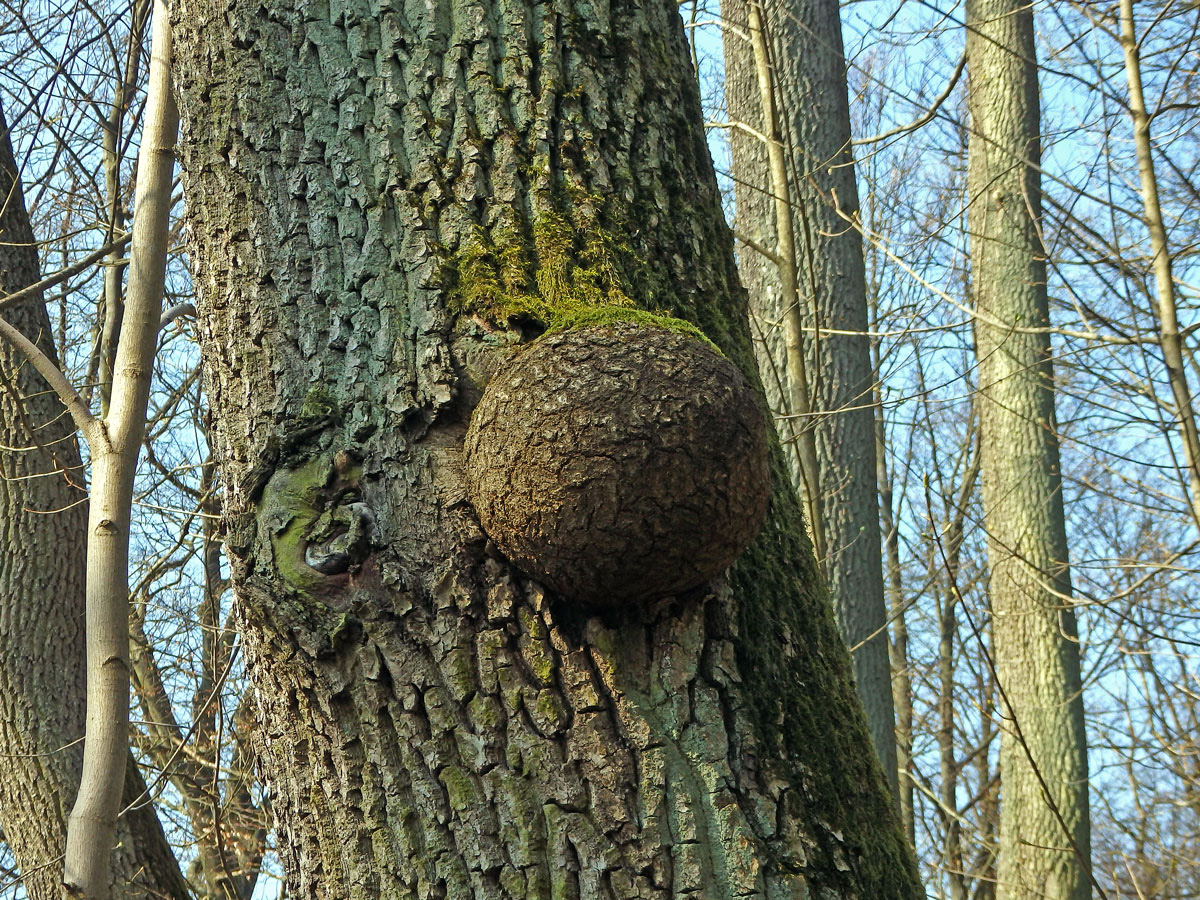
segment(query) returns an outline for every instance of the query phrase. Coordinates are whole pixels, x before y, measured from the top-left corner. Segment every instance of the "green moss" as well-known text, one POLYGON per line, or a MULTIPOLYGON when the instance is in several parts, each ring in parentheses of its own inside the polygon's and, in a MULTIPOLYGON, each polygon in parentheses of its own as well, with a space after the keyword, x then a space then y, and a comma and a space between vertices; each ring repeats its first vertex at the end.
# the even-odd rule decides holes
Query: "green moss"
POLYGON ((338 409, 336 399, 325 385, 319 384, 312 387, 306 395, 296 420, 302 422, 312 420, 324 420, 335 416, 338 409))
POLYGON ((862 750, 871 744, 863 709, 854 692, 850 658, 839 633, 823 579, 819 575, 795 494, 789 488, 786 464, 777 442, 772 449, 772 475, 775 485, 768 520, 759 536, 731 570, 731 580, 739 598, 738 670, 743 673, 746 699, 765 757, 781 760, 787 782, 803 786, 804 808, 796 791, 788 792, 794 819, 813 823, 812 810, 820 810, 820 824, 810 835, 817 844, 772 851, 772 865, 778 872, 803 874, 814 891, 850 893, 870 885, 872 897, 910 900, 921 896, 913 852, 904 841, 877 756, 862 750))
POLYGON ((264 489, 260 516, 287 523, 270 536, 276 568, 287 584, 305 595, 324 581, 324 576, 306 564, 304 553, 306 534, 321 513, 320 497, 334 470, 330 459, 319 455, 296 468, 280 470, 273 476, 264 489))
POLYGON ((622 322, 628 322, 650 327, 656 327, 693 337, 707 345, 715 352, 723 356, 721 350, 695 325, 685 320, 636 308, 614 307, 588 307, 570 311, 568 315, 559 316, 557 322, 547 330, 548 334, 581 327, 606 325, 622 322))
POLYGON ((532 673, 542 687, 547 687, 553 684, 554 660, 549 644, 545 626, 540 617, 531 610, 523 607, 518 611, 525 633, 520 640, 522 654, 532 673))
POLYGON ((357 642, 361 639, 363 633, 362 624, 356 617, 344 612, 337 620, 330 632, 330 641, 333 649, 337 651, 357 642))
POLYGON ((443 661, 443 672, 445 676, 447 687, 458 702, 464 702, 477 689, 471 655, 459 647, 454 647, 443 661))
POLYGON ((503 713, 498 701, 494 698, 483 694, 476 694, 468 704, 468 712, 471 720, 480 731, 484 731, 499 728, 503 720, 503 713))
POLYGON ((587 309, 610 306, 629 307, 636 306, 621 283, 611 239, 595 233, 581 240, 579 230, 558 213, 540 215, 527 234, 512 226, 501 226, 488 233, 480 229, 454 259, 457 311, 478 314, 503 324, 514 319, 536 320, 550 326, 562 316, 587 309))
POLYGON ((548 334, 576 328, 626 322, 665 329, 696 338, 720 353, 716 345, 694 324, 666 313, 645 308, 631 297, 622 274, 623 263, 637 258, 630 247, 596 222, 597 214, 589 211, 587 226, 582 229, 557 212, 539 215, 527 235, 508 225, 493 229, 490 234, 481 229, 455 259, 457 282, 456 311, 475 313, 504 326, 513 321, 539 322, 548 334))
POLYGON ((635 303, 624 286, 618 267, 619 256, 626 247, 610 233, 592 221, 582 230, 558 213, 546 213, 536 219, 532 230, 533 244, 537 259, 536 280, 539 295, 550 311, 584 307, 634 307, 635 303))
POLYGON ((474 783, 464 770, 457 766, 446 766, 438 776, 446 791, 449 804, 453 810, 460 813, 468 809, 475 800, 477 793, 474 783))

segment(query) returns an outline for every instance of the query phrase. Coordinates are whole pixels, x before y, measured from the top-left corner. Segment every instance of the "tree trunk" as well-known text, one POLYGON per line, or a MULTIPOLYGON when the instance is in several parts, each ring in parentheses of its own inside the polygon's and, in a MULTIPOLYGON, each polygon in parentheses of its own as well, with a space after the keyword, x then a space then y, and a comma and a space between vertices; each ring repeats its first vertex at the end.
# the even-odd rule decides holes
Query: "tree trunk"
MULTIPOLYGON (((59 898, 67 815, 80 782, 84 725, 84 622, 85 552, 88 514, 83 469, 73 425, 58 399, 23 356, 8 343, 0 340, 0 512, 6 547, 0 559, 0 583, 3 587, 0 636, 0 741, 0 809, 5 837, 15 853, 26 890, 34 900, 59 898)), ((141 801, 120 820, 112 863, 112 897, 187 897, 187 891, 131 755, 125 777, 124 804, 141 801)), ((8 294, 39 281, 38 261, 6 125, 0 116, 0 197, 6 198, 0 213, 0 293, 8 294)), ((3 316, 52 358, 55 354, 48 317, 39 294, 2 310, 3 316)))
POLYGON ((970 0, 967 10, 970 134, 968 160, 972 277, 976 319, 984 515, 987 529, 995 665, 1004 718, 1001 750, 1002 796, 997 897, 1078 900, 1089 896, 1090 850, 1086 743, 1081 692, 1080 658, 1068 565, 1050 354, 1045 252, 1040 237, 1041 204, 1038 82, 1031 6, 1006 0, 970 0))
POLYGON ((1175 412, 1187 470, 1185 494, 1194 520, 1200 527, 1200 441, 1191 389, 1188 382, 1185 361, 1189 355, 1180 332, 1175 291, 1172 256, 1161 208, 1151 133, 1151 116, 1146 107, 1142 81, 1139 40, 1136 30, 1132 0, 1119 0, 1120 42, 1124 52, 1126 80, 1129 92, 1129 110, 1132 121, 1135 153, 1138 164, 1144 219, 1149 233, 1152 264, 1155 280, 1156 313, 1159 323, 1159 340, 1168 382, 1174 399, 1175 412))
MULTIPOLYGON (((893 793, 898 795, 896 741, 884 593, 877 483, 873 383, 863 251, 859 232, 842 217, 858 214, 858 197, 851 151, 847 87, 838 6, 834 0, 763 0, 776 96, 782 119, 799 267, 800 316, 804 325, 811 415, 793 424, 798 429, 815 430, 824 536, 829 556, 826 570, 842 633, 853 652, 855 676, 875 744, 893 793)), ((786 399, 798 369, 788 361, 785 321, 790 303, 781 291, 780 265, 747 244, 740 253, 740 272, 750 294, 752 316, 759 326, 756 345, 769 405, 786 415, 797 411, 786 399)), ((761 248, 783 247, 772 209, 775 202, 764 141, 735 127, 731 136, 738 232, 761 248)), ((725 36, 726 91, 731 118, 762 133, 763 107, 756 85, 752 48, 741 32, 749 25, 746 0, 725 3, 722 14, 731 26, 725 36)), ((789 443, 793 475, 801 486, 799 442, 789 443)))
POLYGON ((441 1, 380 7, 190 0, 175 5, 185 181, 206 375, 226 496, 231 562, 259 714, 258 741, 291 897, 663 898, 691 892, 704 897, 919 897, 914 864, 897 825, 779 453, 770 519, 730 576, 682 597, 597 613, 549 593, 517 571, 485 539, 465 495, 461 440, 482 386, 518 344, 570 313, 635 304, 693 320, 746 372, 754 370, 744 306, 703 133, 697 91, 675 2, 441 1), (343 521, 340 552, 327 524, 343 521))

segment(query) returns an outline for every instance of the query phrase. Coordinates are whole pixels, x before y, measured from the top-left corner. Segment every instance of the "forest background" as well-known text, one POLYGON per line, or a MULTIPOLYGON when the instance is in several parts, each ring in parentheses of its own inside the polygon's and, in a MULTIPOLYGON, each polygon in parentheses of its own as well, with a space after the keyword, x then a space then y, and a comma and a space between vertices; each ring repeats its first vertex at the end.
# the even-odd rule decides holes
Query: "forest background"
MULTIPOLYGON (((1154 250, 1147 225, 1116 6, 1054 1, 1034 5, 1041 94, 1042 180, 1057 424, 1081 661, 1091 797, 1093 873, 1112 897, 1194 898, 1200 890, 1200 724, 1197 720, 1197 500, 1179 427, 1181 412, 1163 361, 1154 250)), ((861 216, 846 222, 863 234, 876 394, 861 399, 879 421, 888 641, 908 822, 930 895, 987 898, 995 877, 1001 711, 992 668, 986 530, 980 498, 977 389, 968 220, 966 79, 961 77, 965 10, 913 0, 858 0, 840 9, 861 216)), ((177 232, 168 272, 169 321, 161 332, 146 449, 138 482, 132 573, 136 750, 171 842, 197 873, 213 831, 236 835, 257 897, 279 890, 260 789, 241 737, 247 713, 218 526, 219 508, 189 315, 190 277, 177 232), (185 761, 207 758, 221 761, 199 776, 185 761)), ((64 368, 90 396, 105 367, 104 273, 118 271, 123 247, 111 250, 107 269, 79 264, 128 225, 146 66, 130 66, 131 50, 148 41, 147 5, 6 3, 0 13, 0 103, 9 122, 45 275, 72 271, 46 295, 64 368)), ((1200 12, 1193 3, 1136 6, 1141 70, 1188 379, 1200 376, 1189 352, 1197 323, 1198 151, 1195 129, 1200 12)), ((730 37, 719 6, 684 1, 680 6, 694 49, 714 156, 735 233, 745 230, 734 199, 723 45, 730 37)), ((764 343, 784 325, 765 315, 756 324, 764 343)), ((845 412, 833 407, 799 417, 805 426, 845 412)))

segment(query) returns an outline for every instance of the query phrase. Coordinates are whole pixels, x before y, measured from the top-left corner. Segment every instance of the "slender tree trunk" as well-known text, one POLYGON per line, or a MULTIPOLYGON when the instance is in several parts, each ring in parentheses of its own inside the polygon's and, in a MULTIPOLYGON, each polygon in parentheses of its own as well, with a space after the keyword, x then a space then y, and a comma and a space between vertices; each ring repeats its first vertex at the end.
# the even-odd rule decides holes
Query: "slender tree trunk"
POLYGON ((1001 753, 1002 797, 997 897, 1078 900, 1090 896, 1090 852, 1087 761, 1077 633, 1071 593, 1048 333, 1035 331, 1049 326, 1045 254, 1039 231, 1041 218, 1039 104, 1032 7, 1009 0, 970 0, 967 7, 967 46, 971 132, 968 155, 972 283, 975 302, 984 515, 987 529, 995 664, 1005 719, 1001 753))
MULTIPOLYGON (((172 44, 166 2, 156 0, 146 108, 139 155, 128 292, 115 356, 108 412, 102 421, 69 408, 88 441, 92 474, 87 544, 86 633, 87 663, 86 735, 80 787, 68 821, 63 880, 68 889, 90 900, 104 900, 109 896, 110 869, 107 848, 112 845, 121 808, 125 756, 129 753, 129 697, 130 691, 128 554, 136 469, 143 438, 164 289, 178 116, 171 83, 172 44)), ((53 385, 66 403, 63 389, 53 385)))
POLYGON ((1196 523, 1200 526, 1200 434, 1197 429, 1193 400, 1184 363, 1184 348, 1179 326, 1170 248, 1160 205, 1157 177, 1153 158, 1150 116, 1146 108, 1142 83, 1140 54, 1134 18, 1132 0, 1119 0, 1120 41, 1124 53, 1126 78, 1130 97, 1129 108, 1133 126, 1134 148, 1138 164, 1145 222, 1149 233, 1159 325, 1159 340, 1169 384, 1174 400, 1175 412, 1186 463, 1188 504, 1196 523))
MULTIPOLYGON (((123 123, 126 111, 136 89, 141 62, 144 32, 153 4, 150 0, 141 0, 132 7, 125 70, 116 82, 113 98, 104 128, 102 147, 108 221, 108 241, 113 240, 125 227, 124 202, 124 184, 121 177, 123 123)), ((107 415, 110 402, 116 351, 119 339, 124 308, 123 279, 125 268, 121 251, 114 251, 107 259, 104 271, 103 312, 98 343, 97 375, 100 393, 102 415, 107 415)), ((86 388, 90 396, 90 383, 86 388)))
MULTIPOLYGON (((0 696, 4 707, 0 715, 0 812, 5 838, 15 853, 25 889, 33 900, 60 898, 67 814, 81 778, 84 725, 84 624, 85 552, 88 513, 84 472, 72 422, 48 385, 10 343, 0 340, 0 514, 6 549, 0 560, 0 696)), ((187 898, 187 890, 131 755, 126 750, 123 806, 139 801, 118 823, 116 851, 112 855, 112 897, 187 898)), ((0 120, 0 293, 8 294, 39 281, 38 260, 5 123, 0 120)), ((3 316, 51 358, 55 356, 48 317, 39 294, 3 309, 3 316)))
POLYGON ((956 724, 955 719, 955 650, 957 630, 958 574, 963 533, 961 507, 946 528, 943 539, 947 556, 943 574, 945 582, 939 609, 938 700, 939 728, 937 734, 940 768, 939 798, 945 830, 945 839, 942 851, 951 900, 966 900, 963 864, 961 824, 958 812, 958 778, 960 770, 955 751, 956 724))
POLYGON ((758 0, 751 0, 746 9, 748 37, 764 123, 763 134, 768 166, 767 190, 772 199, 776 239, 775 264, 780 293, 785 364, 773 382, 785 387, 784 405, 790 438, 787 445, 795 456, 799 480, 797 485, 804 503, 807 522, 818 561, 825 565, 829 549, 825 534, 824 499, 819 481, 820 466, 812 405, 812 393, 805 354, 803 302, 799 290, 799 258, 795 238, 792 191, 789 181, 787 151, 776 100, 776 87, 763 6, 758 0))
MULTIPOLYGON (((899 533, 892 487, 892 474, 889 470, 887 434, 881 379, 882 367, 878 340, 872 340, 872 363, 875 381, 875 420, 876 462, 879 489, 881 530, 884 538, 886 570, 886 593, 890 619, 889 656, 895 717, 895 739, 897 759, 897 783, 901 823, 909 841, 915 848, 914 777, 913 754, 914 721, 912 676, 909 663, 908 634, 899 533)), ((868 294, 872 328, 878 332, 877 290, 873 283, 868 294)))
MULTIPOLYGON (((989 752, 985 749, 975 756, 976 780, 981 785, 987 785, 980 800, 972 871, 975 881, 972 893, 972 900, 992 900, 996 894, 997 874, 996 870, 997 840, 999 817, 998 782, 989 752)), ((996 718, 995 699, 995 682, 989 669, 980 668, 974 692, 979 700, 986 743, 990 744, 995 735, 994 722, 996 718)))
MULTIPOLYGON (((873 384, 863 252, 860 234, 844 218, 859 213, 851 150, 847 88, 838 5, 834 0, 733 0, 722 7, 730 26, 725 39, 727 97, 731 118, 769 136, 772 132, 759 124, 771 119, 754 71, 752 8, 763 9, 781 137, 786 152, 786 193, 781 191, 771 160, 776 148, 741 129, 732 131, 737 227, 758 247, 777 248, 778 262, 744 245, 739 268, 750 295, 752 314, 760 324, 759 362, 771 407, 789 414, 813 412, 813 421, 802 414, 796 426, 814 433, 822 533, 828 556, 826 569, 842 632, 853 653, 856 680, 877 750, 894 794, 898 794, 895 722, 886 620, 877 483, 873 384), (788 291, 786 249, 794 251, 797 291, 788 291), (793 236, 771 206, 790 201, 793 236), (787 401, 806 388, 812 393, 805 405, 787 401), (803 336, 805 348, 792 347, 803 336)), ((794 474, 812 467, 799 454, 791 457, 794 474)))
POLYGON ((770 521, 728 579, 673 601, 594 615, 521 575, 486 542, 463 492, 462 435, 482 386, 515 346, 570 309, 637 304, 693 320, 746 372, 754 370, 744 304, 702 130, 698 93, 675 0, 600 3, 446 0, 368 8, 193 0, 177 4, 185 176, 206 374, 224 483, 232 568, 258 710, 258 740, 291 896, 584 897, 917 897, 920 891, 850 680, 850 672, 779 454, 770 521), (327 551, 325 524, 338 519, 363 536, 341 556, 327 551))

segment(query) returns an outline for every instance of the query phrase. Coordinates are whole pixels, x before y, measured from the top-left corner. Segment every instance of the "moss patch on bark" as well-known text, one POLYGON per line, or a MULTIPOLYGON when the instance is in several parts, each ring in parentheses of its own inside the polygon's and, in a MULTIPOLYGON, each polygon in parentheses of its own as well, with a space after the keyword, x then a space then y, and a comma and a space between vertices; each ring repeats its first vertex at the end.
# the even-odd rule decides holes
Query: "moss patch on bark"
MULTIPOLYGON (((459 314, 473 314, 500 325, 524 321, 538 323, 549 333, 581 326, 629 322, 652 325, 692 336, 717 349, 702 330, 659 305, 663 295, 649 266, 639 258, 622 229, 605 226, 596 212, 580 212, 598 205, 589 200, 575 206, 571 218, 559 211, 541 212, 527 229, 510 223, 490 230, 478 229, 473 239, 453 256, 454 306, 459 314)), ((617 213, 615 220, 622 223, 627 217, 617 213)))

